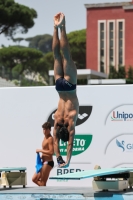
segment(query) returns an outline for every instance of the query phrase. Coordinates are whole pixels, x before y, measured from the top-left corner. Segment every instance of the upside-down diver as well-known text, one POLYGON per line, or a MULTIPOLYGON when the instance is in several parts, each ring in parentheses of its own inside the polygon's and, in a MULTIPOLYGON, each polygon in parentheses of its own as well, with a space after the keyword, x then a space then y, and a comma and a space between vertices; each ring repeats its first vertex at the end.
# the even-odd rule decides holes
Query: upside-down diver
POLYGON ((72 154, 74 136, 75 134, 75 127, 79 111, 79 104, 76 92, 77 78, 77 69, 72 59, 70 51, 67 37, 66 32, 65 19, 65 15, 62 13, 58 13, 58 14, 54 16, 54 26, 53 43, 52 47, 54 56, 54 75, 56 87, 56 89, 59 95, 60 99, 59 98, 58 108, 54 116, 55 120, 54 125, 54 130, 53 134, 54 138, 54 149, 59 167, 67 167, 69 166, 72 154), (64 141, 64 142, 68 141, 67 150, 67 155, 66 162, 65 162, 60 154, 59 143, 60 139, 64 141), (59 28, 61 33, 61 37, 59 41, 58 31, 58 27, 59 28), (62 51, 63 57, 63 59, 61 55, 60 50, 62 51))

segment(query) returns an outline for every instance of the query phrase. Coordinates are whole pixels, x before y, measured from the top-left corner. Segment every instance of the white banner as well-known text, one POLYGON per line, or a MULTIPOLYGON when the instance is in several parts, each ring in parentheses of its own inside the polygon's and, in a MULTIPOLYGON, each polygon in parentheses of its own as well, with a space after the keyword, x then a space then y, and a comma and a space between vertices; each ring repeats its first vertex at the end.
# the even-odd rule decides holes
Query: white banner
MULTIPOLYGON (((73 154, 69 168, 63 169, 57 168, 57 163, 54 155, 55 166, 51 172, 50 176, 66 173, 70 173, 83 170, 94 169, 94 165, 99 165, 103 168, 130 166, 133 166, 132 156, 133 158, 133 89, 133 85, 127 85, 123 86, 77 86, 77 93, 80 105, 79 114, 76 126, 76 133, 74 143, 73 154)), ((36 149, 41 148, 43 138, 42 125, 46 120, 50 121, 53 126, 54 120, 54 113, 57 108, 59 97, 54 86, 50 87, 10 88, 1 88, 0 93, 0 167, 27 167, 28 182, 28 186, 35 186, 32 182, 32 177, 35 171, 36 149)), ((66 181, 48 180, 47 185, 50 186, 91 186, 92 179, 86 179, 77 181, 72 180, 66 181)), ((61 153, 65 161, 66 153, 66 143, 60 142, 61 153)), ((53 127, 51 132, 53 132, 53 127)))

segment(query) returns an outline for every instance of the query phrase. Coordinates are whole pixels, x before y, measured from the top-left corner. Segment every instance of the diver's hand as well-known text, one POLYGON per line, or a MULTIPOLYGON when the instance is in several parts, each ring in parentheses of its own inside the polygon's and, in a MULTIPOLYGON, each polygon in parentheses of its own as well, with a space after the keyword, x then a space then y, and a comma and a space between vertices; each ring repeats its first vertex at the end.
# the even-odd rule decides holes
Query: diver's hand
POLYGON ((69 167, 69 163, 67 161, 66 163, 60 164, 59 167, 62 168, 68 168, 69 167))

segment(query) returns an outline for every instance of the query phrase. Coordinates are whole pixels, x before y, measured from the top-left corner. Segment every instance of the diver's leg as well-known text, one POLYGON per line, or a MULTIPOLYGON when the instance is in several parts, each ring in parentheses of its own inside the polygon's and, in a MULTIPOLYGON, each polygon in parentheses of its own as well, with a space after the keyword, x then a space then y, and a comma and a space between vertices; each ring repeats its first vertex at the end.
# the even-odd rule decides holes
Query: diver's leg
POLYGON ((63 67, 62 60, 60 52, 60 43, 58 35, 58 27, 56 26, 56 22, 58 15, 59 14, 55 15, 54 20, 55 25, 54 26, 53 40, 52 47, 53 52, 54 56, 54 72, 55 82, 58 78, 63 77, 64 77, 63 67))
POLYGON ((62 13, 61 15, 62 19, 60 27, 61 33, 60 45, 63 55, 64 59, 63 64, 64 74, 64 78, 68 81, 73 84, 76 84, 77 82, 77 69, 72 59, 71 55, 68 41, 66 33, 65 18, 64 14, 62 13))

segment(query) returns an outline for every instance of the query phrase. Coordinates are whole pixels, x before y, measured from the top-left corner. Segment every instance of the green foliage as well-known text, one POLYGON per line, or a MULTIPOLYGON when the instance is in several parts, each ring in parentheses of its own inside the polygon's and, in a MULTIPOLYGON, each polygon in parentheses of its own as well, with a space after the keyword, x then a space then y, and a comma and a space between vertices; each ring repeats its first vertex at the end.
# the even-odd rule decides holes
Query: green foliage
MULTIPOLYGON (((17 46, 3 47, 0 51, 0 62, 1 66, 5 66, 4 67, 5 72, 9 74, 9 78, 11 79, 15 79, 18 85, 21 78, 21 84, 22 86, 26 85, 28 86, 32 85, 36 85, 39 83, 35 81, 30 81, 26 79, 23 77, 23 73, 27 70, 30 72, 39 72, 40 75, 44 78, 44 82, 39 80, 40 81, 39 85, 45 85, 45 80, 46 81, 48 82, 49 78, 48 73, 49 70, 53 70, 54 66, 54 59, 52 49, 52 36, 48 35, 44 35, 42 36, 38 36, 31 38, 27 38, 26 40, 30 42, 29 46, 33 48, 30 48, 21 46, 17 46), (40 49, 41 51, 37 50, 40 49)), ((78 31, 72 32, 68 34, 68 38, 70 46, 70 50, 72 55, 72 57, 77 66, 77 68, 86 68, 86 30, 80 30, 82 31, 78 31)), ((14 40, 19 41, 20 41, 24 38, 17 38, 14 40)), ((3 73, 3 69, 1 67, 1 74, 3 73)), ((84 84, 84 80, 80 82, 82 82, 82 84, 84 84)))
POLYGON ((87 85, 88 83, 87 84, 87 79, 78 79, 77 82, 78 85, 87 85))
POLYGON ((0 50, 0 59, 1 65, 2 63, 5 68, 5 69, 9 69, 15 71, 15 74, 17 70, 20 74, 26 69, 28 69, 32 71, 35 70, 37 70, 36 64, 38 60, 39 59, 43 56, 42 52, 41 52, 37 50, 28 48, 10 47, 5 47, 1 49, 0 50))
POLYGON ((48 53, 43 57, 45 62, 47 66, 47 70, 53 70, 54 66, 54 61, 53 52, 50 52, 48 53))
POLYGON ((13 37, 12 36, 17 33, 15 32, 27 33, 29 28, 32 28, 34 25, 34 18, 37 18, 37 14, 35 10, 33 9, 31 9, 23 5, 17 3, 12 0, 0 0, 0 34, 3 33, 7 36, 13 37))
MULTIPOLYGON (((24 48, 28 48, 28 47, 20 45, 12 45, 9 47, 13 47, 24 48)), ((3 45, 3 47, 4 47, 4 46, 3 45)))
POLYGON ((16 79, 15 79, 11 82, 13 83, 17 86, 20 86, 20 81, 16 79))
POLYGON ((38 35, 34 37, 26 38, 25 40, 29 42, 29 47, 31 48, 35 48, 41 51, 46 54, 47 53, 51 51, 52 51, 52 36, 48 34, 43 34, 45 35, 38 35))
MULTIPOLYGON (((82 69, 86 68, 86 29, 82 29, 84 30, 75 31, 68 34, 67 35, 70 47, 70 52, 71 50, 72 57, 77 67, 77 68, 82 69)), ((25 39, 27 41, 29 41, 29 46, 30 48, 34 48, 38 49, 44 53, 46 57, 44 59, 46 62, 49 69, 53 69, 53 53, 51 52, 52 50, 52 36, 47 34, 43 34, 45 35, 37 35, 37 36, 25 39)))
POLYGON ((21 38, 13 38, 13 41, 16 42, 20 42, 25 39, 23 38, 19 37, 21 38))
POLYGON ((12 73, 13 78, 18 79, 19 79, 19 75, 21 74, 23 68, 21 64, 17 64, 14 68, 13 66, 12 73))
POLYGON ((28 72, 40 73, 40 74, 44 79, 44 80, 48 82, 49 78, 48 75, 48 71, 49 69, 53 69, 53 65, 54 61, 53 58, 53 54, 52 52, 48 53, 45 56, 41 51, 34 49, 30 48, 26 48, 22 47, 20 48, 16 46, 13 47, 5 47, 1 49, 0 50, 0 62, 1 64, 0 73, 3 78, 2 72, 3 74, 2 67, 3 66, 4 66, 4 70, 6 75, 7 75, 10 80, 14 79, 19 80, 21 79, 22 83, 22 85, 26 84, 28 87, 31 83, 31 85, 42 85, 40 84, 45 85, 41 79, 37 82, 38 81, 29 80, 25 79, 23 75, 23 72, 27 72, 25 71, 28 70, 28 72))
POLYGON ((118 74, 115 68, 113 67, 115 66, 110 66, 110 70, 109 77, 107 78, 112 79, 117 79, 118 78, 118 74))
POLYGON ((22 78, 21 82, 21 86, 28 86, 26 87, 31 86, 45 86, 45 84, 44 83, 31 80, 30 80, 23 78, 22 78))
POLYGON ((13 39, 14 42, 18 42, 19 45, 21 41, 25 39, 23 38, 19 37, 21 38, 13 38, 13 39))
POLYGON ((70 52, 71 50, 72 57, 75 62, 76 65, 78 69, 82 69, 86 68, 86 29, 82 29, 84 30, 75 31, 68 34, 67 35, 70 47, 70 52))
POLYGON ((127 73, 127 75, 128 79, 133 80, 133 67, 131 66, 129 66, 127 73))
POLYGON ((110 70, 109 77, 107 78, 112 79, 118 79, 122 78, 125 79, 126 77, 126 73, 125 66, 119 66, 119 68, 118 72, 114 66, 110 66, 110 70))
POLYGON ((133 80, 127 79, 126 80, 126 84, 133 84, 133 80))
POLYGON ((37 64, 36 64, 38 72, 44 77, 47 82, 48 82, 49 76, 48 77, 48 72, 49 70, 53 70, 54 67, 54 63, 53 52, 50 52, 45 55, 40 59, 39 60, 37 64))
POLYGON ((117 73, 118 78, 122 78, 125 79, 126 77, 126 73, 125 66, 119 66, 119 69, 117 73))

